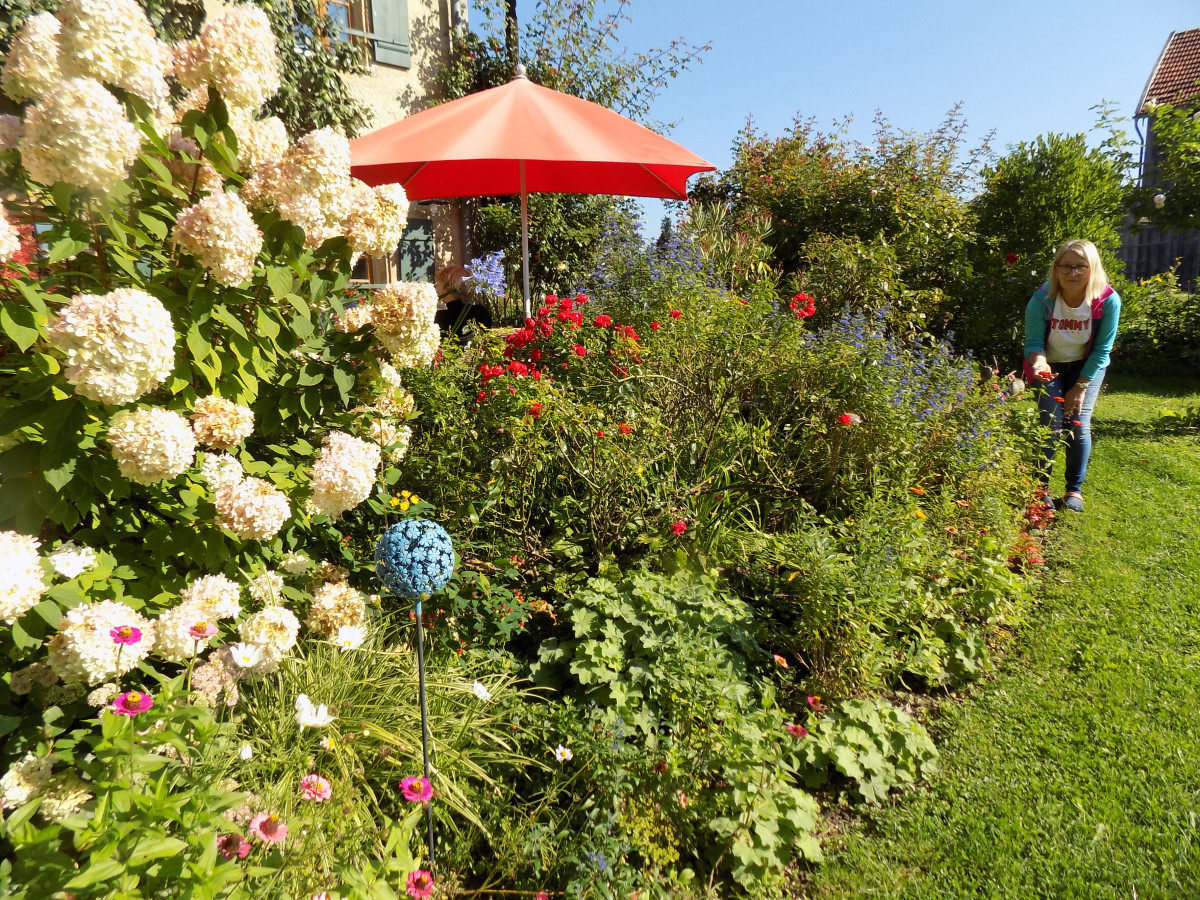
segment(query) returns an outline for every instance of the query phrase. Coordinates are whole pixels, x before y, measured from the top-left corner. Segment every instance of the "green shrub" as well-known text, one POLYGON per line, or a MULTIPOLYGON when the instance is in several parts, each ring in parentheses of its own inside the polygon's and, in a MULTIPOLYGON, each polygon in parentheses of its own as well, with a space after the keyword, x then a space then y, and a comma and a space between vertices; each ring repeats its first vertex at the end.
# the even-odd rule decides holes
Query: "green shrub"
MULTIPOLYGON (((880 804, 893 788, 913 785, 936 771, 938 753, 924 727, 909 715, 884 701, 868 700, 847 700, 836 703, 811 722, 808 735, 797 754, 804 767, 805 781, 811 788, 826 784, 832 770, 851 783, 851 789, 860 799, 873 804, 880 804)), ((814 698, 817 708, 822 705, 814 698)))

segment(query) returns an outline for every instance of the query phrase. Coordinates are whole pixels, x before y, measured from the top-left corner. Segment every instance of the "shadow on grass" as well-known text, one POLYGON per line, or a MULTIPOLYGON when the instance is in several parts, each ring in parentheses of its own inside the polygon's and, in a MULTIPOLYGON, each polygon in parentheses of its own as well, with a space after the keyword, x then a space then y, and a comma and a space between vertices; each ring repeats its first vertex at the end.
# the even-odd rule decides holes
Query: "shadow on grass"
POLYGON ((1105 389, 1117 393, 1138 393, 1166 399, 1176 399, 1193 395, 1200 392, 1200 374, 1190 368, 1170 372, 1157 372, 1146 374, 1127 371, 1110 371, 1105 377, 1105 389))
POLYGON ((1098 438, 1139 439, 1151 439, 1163 437, 1186 436, 1200 436, 1200 421, 1195 417, 1185 417, 1166 416, 1151 422, 1120 419, 1092 420, 1092 432, 1098 438))

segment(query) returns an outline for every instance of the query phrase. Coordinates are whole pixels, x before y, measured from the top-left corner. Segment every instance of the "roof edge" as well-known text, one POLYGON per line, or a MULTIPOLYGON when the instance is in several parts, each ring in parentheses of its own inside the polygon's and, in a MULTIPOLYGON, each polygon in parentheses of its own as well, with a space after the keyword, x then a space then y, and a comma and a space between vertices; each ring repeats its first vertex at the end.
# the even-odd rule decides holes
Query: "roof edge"
POLYGON ((1164 45, 1154 66, 1145 84, 1134 114, 1134 118, 1144 118, 1148 114, 1144 111, 1148 99, 1147 94, 1171 45, 1180 31, 1172 31, 1164 45))

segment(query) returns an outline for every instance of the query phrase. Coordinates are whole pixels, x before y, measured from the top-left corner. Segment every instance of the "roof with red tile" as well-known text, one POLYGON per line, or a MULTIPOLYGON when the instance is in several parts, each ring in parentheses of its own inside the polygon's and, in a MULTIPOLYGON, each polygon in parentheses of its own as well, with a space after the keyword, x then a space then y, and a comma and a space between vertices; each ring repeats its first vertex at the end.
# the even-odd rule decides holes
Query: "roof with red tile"
POLYGON ((1139 101, 1136 116, 1148 115, 1148 105, 1159 104, 1181 105, 1200 100, 1200 27, 1192 30, 1172 32, 1153 70, 1139 101))

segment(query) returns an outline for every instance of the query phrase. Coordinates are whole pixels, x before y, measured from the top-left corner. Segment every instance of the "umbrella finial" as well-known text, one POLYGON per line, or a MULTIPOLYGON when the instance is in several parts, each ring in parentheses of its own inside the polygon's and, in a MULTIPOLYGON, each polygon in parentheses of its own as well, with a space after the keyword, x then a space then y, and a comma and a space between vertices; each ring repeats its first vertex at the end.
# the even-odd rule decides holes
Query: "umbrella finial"
POLYGON ((524 65, 520 63, 515 66, 514 73, 514 80, 519 79, 526 79, 526 70, 524 65))

